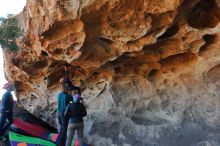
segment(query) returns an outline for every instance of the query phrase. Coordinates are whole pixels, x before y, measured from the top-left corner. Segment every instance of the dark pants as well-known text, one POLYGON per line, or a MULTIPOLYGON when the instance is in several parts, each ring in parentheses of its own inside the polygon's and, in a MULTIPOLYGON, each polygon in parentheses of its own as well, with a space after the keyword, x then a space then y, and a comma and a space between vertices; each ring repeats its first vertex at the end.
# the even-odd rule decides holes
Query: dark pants
POLYGON ((0 136, 4 135, 6 130, 8 129, 13 122, 13 113, 11 112, 2 112, 0 123, 0 136))
POLYGON ((61 128, 61 131, 60 131, 57 139, 56 142, 58 146, 64 146, 66 142, 67 126, 65 125, 64 124, 61 128))
POLYGON ((59 123, 58 128, 59 126, 58 130, 59 134, 60 133, 64 124, 64 112, 58 112, 57 114, 58 120, 58 125, 59 123))
POLYGON ((64 113, 62 112, 58 113, 57 112, 59 125, 60 127, 58 133, 59 133, 58 137, 56 141, 57 145, 60 146, 64 146, 66 141, 67 126, 68 120, 67 122, 65 118, 64 120, 64 113))

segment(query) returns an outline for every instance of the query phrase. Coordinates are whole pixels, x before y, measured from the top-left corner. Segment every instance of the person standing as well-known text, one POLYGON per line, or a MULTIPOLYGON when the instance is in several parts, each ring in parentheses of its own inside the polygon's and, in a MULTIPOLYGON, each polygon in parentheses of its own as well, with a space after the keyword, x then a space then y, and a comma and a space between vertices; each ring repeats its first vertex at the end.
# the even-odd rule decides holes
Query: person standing
POLYGON ((62 84, 62 92, 58 94, 57 99, 57 116, 58 118, 59 130, 57 131, 61 132, 61 131, 62 126, 64 126, 64 113, 68 104, 71 103, 69 102, 73 100, 72 99, 71 95, 68 94, 68 89, 66 85, 64 84, 62 84))
POLYGON ((88 114, 87 113, 86 109, 83 103, 80 103, 81 98, 82 99, 78 93, 77 95, 73 97, 73 103, 70 103, 67 107, 64 116, 66 121, 68 121, 68 125, 67 134, 66 145, 64 146, 71 146, 72 141, 74 136, 75 131, 77 131, 78 138, 79 144, 79 146, 83 146, 83 132, 84 128, 83 117, 84 117, 88 114))
POLYGON ((14 84, 10 82, 9 82, 4 85, 3 89, 6 89, 6 92, 3 94, 2 101, 1 117, 0 122, 0 136, 3 136, 4 135, 6 131, 10 126, 13 122, 13 114, 14 102, 13 97, 11 93, 11 91, 14 91, 14 84), (8 122, 6 121, 7 119, 8 121, 8 122))

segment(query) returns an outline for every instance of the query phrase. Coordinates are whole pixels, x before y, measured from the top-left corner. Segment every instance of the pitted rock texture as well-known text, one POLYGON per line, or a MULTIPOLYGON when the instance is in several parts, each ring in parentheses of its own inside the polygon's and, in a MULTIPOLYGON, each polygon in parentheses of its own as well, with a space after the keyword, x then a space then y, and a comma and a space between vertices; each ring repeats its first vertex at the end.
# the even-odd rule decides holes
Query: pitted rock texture
POLYGON ((72 82, 82 88, 84 100, 89 114, 85 119, 85 137, 88 142, 98 146, 132 146, 136 145, 145 146, 220 146, 220 23, 220 1, 214 0, 132 0, 28 0, 27 5, 18 17, 19 21, 25 32, 25 36, 17 41, 21 50, 15 53, 5 52, 5 72, 8 79, 16 80, 18 101, 22 106, 50 124, 55 125, 56 96, 61 90, 59 81, 64 75, 64 65, 68 65, 72 82))

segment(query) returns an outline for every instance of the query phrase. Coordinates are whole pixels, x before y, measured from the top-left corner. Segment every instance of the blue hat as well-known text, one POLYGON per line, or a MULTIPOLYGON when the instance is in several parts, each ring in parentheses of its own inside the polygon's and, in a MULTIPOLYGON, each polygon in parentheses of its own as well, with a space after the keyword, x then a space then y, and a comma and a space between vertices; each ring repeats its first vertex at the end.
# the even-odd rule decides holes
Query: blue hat
POLYGON ((77 94, 73 96, 73 102, 77 102, 81 100, 82 99, 80 95, 78 94, 77 94))

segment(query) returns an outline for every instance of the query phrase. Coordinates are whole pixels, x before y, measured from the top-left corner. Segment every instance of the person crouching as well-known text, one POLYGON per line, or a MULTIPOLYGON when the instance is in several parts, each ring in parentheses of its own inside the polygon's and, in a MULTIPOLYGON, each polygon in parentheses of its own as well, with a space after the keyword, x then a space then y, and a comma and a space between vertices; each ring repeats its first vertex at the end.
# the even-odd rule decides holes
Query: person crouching
POLYGON ((13 82, 9 82, 4 85, 3 89, 7 90, 6 91, 3 95, 2 100, 2 107, 0 113, 1 111, 0 126, 0 136, 3 136, 4 135, 6 131, 10 126, 13 122, 13 115, 14 101, 13 97, 11 93, 11 92, 15 90, 14 84, 13 82), (8 119, 8 123, 7 121, 8 119))

